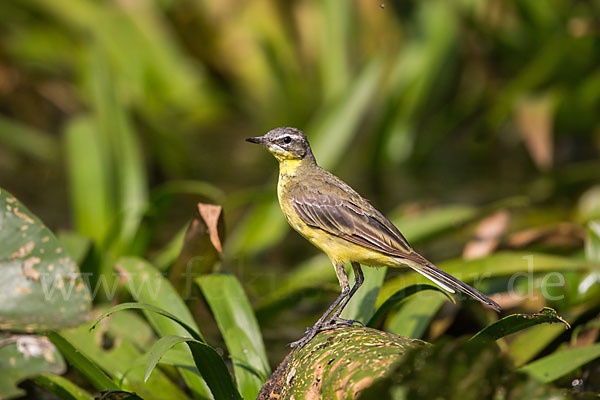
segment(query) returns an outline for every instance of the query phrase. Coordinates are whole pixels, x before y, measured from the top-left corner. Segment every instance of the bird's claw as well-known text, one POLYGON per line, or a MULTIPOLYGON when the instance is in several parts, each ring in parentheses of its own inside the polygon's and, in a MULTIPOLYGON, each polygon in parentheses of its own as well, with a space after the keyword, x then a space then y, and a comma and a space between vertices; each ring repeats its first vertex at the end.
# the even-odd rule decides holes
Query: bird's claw
POLYGON ((332 327, 333 328, 337 326, 353 326, 356 324, 361 325, 359 326, 365 327, 364 323, 358 320, 350 319, 345 319, 338 317, 333 317, 326 321, 325 321, 324 325, 327 325, 332 327))

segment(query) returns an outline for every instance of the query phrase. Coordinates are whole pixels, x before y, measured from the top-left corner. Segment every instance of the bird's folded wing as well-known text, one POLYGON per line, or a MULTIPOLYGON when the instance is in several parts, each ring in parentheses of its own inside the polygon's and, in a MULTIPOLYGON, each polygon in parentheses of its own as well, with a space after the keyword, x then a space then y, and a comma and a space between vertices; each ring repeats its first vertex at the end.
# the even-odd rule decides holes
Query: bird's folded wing
POLYGON ((292 200, 297 215, 307 224, 354 243, 379 252, 392 256, 404 258, 418 262, 427 262, 411 248, 408 242, 393 224, 379 212, 371 206, 361 206, 349 200, 320 193, 319 194, 308 192, 295 195, 292 200))

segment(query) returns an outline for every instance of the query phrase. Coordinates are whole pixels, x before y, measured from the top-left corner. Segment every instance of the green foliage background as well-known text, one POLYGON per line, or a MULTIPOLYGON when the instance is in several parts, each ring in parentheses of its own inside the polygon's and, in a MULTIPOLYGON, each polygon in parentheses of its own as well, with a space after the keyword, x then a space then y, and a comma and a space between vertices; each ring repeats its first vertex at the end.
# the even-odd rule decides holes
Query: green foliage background
MULTIPOLYGON (((265 344, 252 316, 245 327, 255 352, 245 361, 259 370, 255 375, 233 365, 241 395, 252 394, 268 372, 285 354, 284 344, 296 339, 339 290, 328 260, 287 227, 275 200, 275 162, 269 154, 242 141, 278 126, 295 126, 307 132, 319 164, 338 174, 393 219, 415 247, 446 270, 498 297, 509 312, 535 312, 549 304, 575 328, 568 334, 559 325, 540 325, 498 342, 502 352, 518 366, 569 346, 592 345, 598 338, 600 238, 600 67, 600 2, 567 0, 288 1, 182 0, 25 0, 0 2, 0 186, 14 195, 57 234, 81 269, 89 274, 96 314, 116 298, 97 286, 115 287, 118 301, 149 302, 142 293, 130 293, 114 274, 140 262, 168 277, 185 302, 172 309, 170 291, 159 305, 185 321, 197 321, 208 343, 245 354, 230 320, 237 310, 257 317, 265 344), (209 244, 194 251, 202 258, 178 258, 187 226, 199 201, 224 205, 225 250, 216 268, 209 244), (467 262, 460 258, 466 243, 478 235, 478 223, 498 210, 508 211, 509 221, 498 237, 498 252, 467 262), (504 297, 512 275, 531 268, 532 278, 515 280, 518 292, 535 294, 515 303, 504 297), (200 275, 220 269, 232 272, 236 279, 204 274, 186 286, 175 277, 187 266, 200 275), (237 301, 219 308, 208 290, 216 284, 225 284, 237 301), (561 286, 547 276, 557 270, 565 280, 561 286)), ((379 327, 395 333, 433 341, 442 336, 472 335, 497 318, 473 303, 449 304, 440 292, 417 292, 393 307, 379 327)), ((409 273, 370 269, 367 284, 347 313, 368 321, 383 302, 403 287, 424 282, 409 273)), ((121 360, 131 360, 148 351, 157 336, 181 335, 185 332, 150 316, 128 312, 139 327, 136 338, 112 325, 105 331, 127 344, 121 360)), ((158 386, 168 393, 207 393, 205 383, 192 374, 173 369, 151 377, 148 395, 158 386), (179 373, 185 384, 168 379, 179 373)), ((97 349, 93 361, 118 380, 130 380, 125 389, 140 388, 144 371, 129 374, 125 361, 112 371, 114 360, 97 349)), ((584 377, 584 390, 598 390, 596 363, 554 384, 568 388, 572 379, 584 377)), ((86 344, 84 328, 60 334, 72 343, 86 344)), ((173 364, 193 356, 181 342, 175 345, 173 364)), ((37 386, 48 384, 41 375, 37 386)))

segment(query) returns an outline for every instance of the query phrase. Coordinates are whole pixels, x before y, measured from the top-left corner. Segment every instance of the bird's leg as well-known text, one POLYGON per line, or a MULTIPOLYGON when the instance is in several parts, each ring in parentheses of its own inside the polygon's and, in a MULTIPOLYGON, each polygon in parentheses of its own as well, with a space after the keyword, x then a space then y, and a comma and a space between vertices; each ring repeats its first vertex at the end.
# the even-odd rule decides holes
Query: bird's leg
POLYGON ((335 309, 348 297, 351 292, 347 277, 343 263, 335 263, 334 266, 342 291, 341 293, 325 312, 312 327, 308 328, 303 337, 297 341, 290 343, 290 347, 302 348, 307 343, 323 328, 324 322, 335 309))
POLYGON ((325 324, 333 327, 337 324, 342 325, 347 325, 351 326, 357 323, 363 326, 365 325, 361 321, 355 320, 344 319, 339 317, 341 313, 352 297, 364 282, 364 276, 361 269, 360 264, 356 262, 352 262, 352 265, 355 277, 355 284, 350 291, 346 297, 341 302, 338 308, 332 314, 330 318, 325 321, 325 324))

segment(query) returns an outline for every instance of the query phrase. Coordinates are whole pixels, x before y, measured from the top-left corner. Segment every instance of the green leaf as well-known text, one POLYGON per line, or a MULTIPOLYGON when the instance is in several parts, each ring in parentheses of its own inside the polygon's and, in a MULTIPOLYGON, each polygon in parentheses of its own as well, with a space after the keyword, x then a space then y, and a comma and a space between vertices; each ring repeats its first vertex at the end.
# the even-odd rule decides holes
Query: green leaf
MULTIPOLYGON (((110 309, 101 315, 90 329, 94 329, 98 323, 109 315, 115 312, 126 309, 138 309, 155 313, 165 317, 175 322, 189 334, 194 340, 187 343, 192 353, 195 364, 215 398, 219 399, 218 394, 228 393, 228 398, 232 398, 231 393, 237 393, 228 371, 228 381, 223 375, 223 370, 227 371, 227 368, 222 358, 216 351, 206 344, 198 332, 189 325, 172 314, 157 307, 151 305, 138 303, 122 303, 110 309)), ((235 398, 240 397, 238 393, 235 398)))
POLYGON ((453 298, 443 290, 435 286, 428 284, 414 284, 401 289, 388 298, 377 310, 369 320, 366 326, 372 327, 376 327, 379 323, 392 309, 406 300, 411 296, 421 291, 428 290, 438 291, 448 297, 450 301, 454 302, 453 298))
POLYGON ((203 339, 199 333, 192 327, 185 322, 181 320, 176 316, 162 309, 152 305, 140 303, 133 303, 129 302, 119 304, 102 313, 91 326, 89 330, 94 330, 101 321, 105 318, 116 312, 128 309, 135 309, 152 312, 163 316, 175 322, 182 327, 184 331, 195 339, 203 342, 203 339))
POLYGON ((119 232, 117 241, 113 239, 112 243, 116 246, 115 252, 118 256, 131 245, 147 206, 147 181, 143 160, 141 146, 129 120, 128 115, 116 91, 114 78, 111 66, 107 59, 107 54, 97 46, 90 46, 87 74, 89 81, 95 124, 98 128, 98 135, 103 136, 99 140, 106 145, 107 154, 115 175, 115 190, 118 200, 116 210, 119 214, 119 232))
POLYGON ((69 362, 76 369, 85 376, 90 383, 97 389, 100 390, 108 389, 117 390, 121 388, 108 376, 93 362, 86 356, 72 345, 67 339, 57 332, 49 332, 47 336, 69 362))
MULTIPOLYGON (((141 308, 145 316, 159 336, 174 335, 190 335, 199 340, 203 340, 201 333, 193 317, 184 302, 167 279, 153 265, 142 259, 134 257, 122 257, 115 265, 125 283, 126 288, 135 300, 153 308, 141 308), (155 313, 161 313, 172 320, 166 319, 155 313)), ((201 397, 210 397, 210 392, 206 382, 201 377, 185 368, 178 368, 186 383, 194 393, 201 397)), ((192 355, 181 345, 188 354, 188 363, 192 363, 192 355)))
POLYGON ((22 396, 25 392, 16 385, 26 379, 37 375, 41 373, 49 373, 60 374, 65 372, 66 366, 62 357, 53 344, 44 337, 32 335, 13 335, 0 332, 0 398, 4 399, 22 396))
POLYGON ((115 210, 113 201, 114 197, 109 156, 107 145, 100 135, 92 119, 88 117, 77 117, 70 121, 64 133, 64 138, 68 168, 68 186, 72 207, 73 219, 78 232, 88 237, 93 238, 98 245, 102 245, 114 221, 115 210))
POLYGON ((4 189, 0 189, 0 271, 2 275, 0 282, 0 329, 32 331, 59 328, 76 325, 85 321, 91 303, 90 294, 84 281, 79 273, 78 268, 65 249, 48 228, 19 201, 4 189))
POLYGON ((521 366, 532 359, 557 338, 566 329, 561 325, 536 325, 518 335, 515 339, 510 342, 508 350, 508 355, 513 361, 516 366, 521 366))
POLYGON ((446 300, 448 295, 445 293, 427 291, 418 293, 407 299, 399 311, 391 314, 386 321, 385 330, 400 335, 415 338, 419 338, 423 337, 430 322, 446 300))
MULTIPOLYGON (((387 267, 373 268, 363 268, 364 282, 354 295, 342 312, 341 316, 342 318, 358 320, 362 322, 367 321, 371 318, 375 311, 375 306, 379 292, 384 280, 387 271, 387 267)), ((351 283, 354 278, 353 271, 349 278, 351 283)))
POLYGON ((588 346, 580 347, 559 351, 521 367, 520 370, 529 374, 539 380, 546 383, 551 382, 592 361, 600 358, 600 344, 594 344, 588 346))
POLYGON ((223 273, 216 273, 198 277, 196 281, 209 305, 218 325, 234 363, 234 371, 238 388, 244 398, 256 398, 258 392, 264 383, 262 378, 270 374, 266 352, 259 326, 243 289, 235 276, 223 273), (252 370, 260 371, 258 375, 252 370))
POLYGON ((585 252, 587 261, 596 264, 600 264, 600 220, 593 220, 588 223, 587 228, 587 234, 585 242, 585 252))
POLYGON ((86 391, 74 383, 63 377, 58 375, 46 374, 42 374, 34 378, 34 383, 57 396, 59 398, 65 400, 94 400, 94 397, 86 391))
MULTIPOLYGON (((144 382, 144 355, 149 344, 144 337, 140 337, 133 332, 123 335, 123 319, 131 318, 131 312, 125 312, 124 318, 118 315, 102 322, 99 328, 90 331, 91 324, 81 326, 75 329, 62 330, 60 333, 77 351, 85 356, 104 371, 109 371, 118 385, 119 390, 134 391, 146 400, 172 398, 184 399, 188 398, 184 390, 179 384, 174 382, 162 371, 156 371, 147 382, 144 382)), ((136 329, 139 325, 139 321, 130 324, 130 329, 136 329)), ((185 351, 190 351, 184 346, 185 351)))
POLYGON ((491 324, 473 336, 470 340, 495 340, 539 324, 550 323, 561 323, 565 324, 566 328, 570 330, 570 325, 555 312, 552 308, 545 307, 537 313, 533 314, 513 314, 505 317, 491 324))
POLYGON ((146 382, 154 369, 165 353, 168 351, 176 344, 184 342, 190 339, 179 336, 173 335, 168 335, 160 338, 154 343, 152 347, 147 356, 144 375, 144 381, 146 382))
POLYGON ((204 342, 189 338, 172 335, 168 335, 158 340, 149 353, 145 369, 145 379, 148 379, 154 368, 162 356, 175 345, 183 342, 187 343, 193 355, 196 366, 208 384, 215 399, 241 399, 241 397, 235 388, 227 367, 218 353, 204 342))

